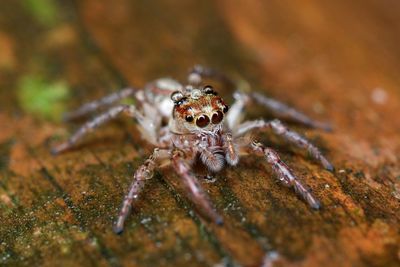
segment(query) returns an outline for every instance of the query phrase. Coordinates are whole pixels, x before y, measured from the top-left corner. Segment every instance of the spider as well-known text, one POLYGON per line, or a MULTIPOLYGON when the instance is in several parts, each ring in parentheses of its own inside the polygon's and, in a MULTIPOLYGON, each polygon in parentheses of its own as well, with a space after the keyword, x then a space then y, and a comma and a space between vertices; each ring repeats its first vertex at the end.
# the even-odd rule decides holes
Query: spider
POLYGON ((214 79, 223 83, 234 85, 233 81, 223 74, 215 70, 201 66, 195 66, 188 74, 188 85, 184 85, 173 79, 163 78, 147 84, 142 90, 127 88, 95 101, 86 104, 75 111, 66 114, 65 120, 71 120, 105 107, 112 107, 86 123, 73 134, 67 141, 53 148, 52 153, 57 154, 73 147, 81 138, 98 127, 123 114, 136 119, 138 128, 145 140, 156 147, 148 159, 135 171, 133 180, 125 197, 113 229, 116 234, 122 233, 125 221, 133 204, 138 198, 148 179, 152 178, 155 168, 165 163, 171 164, 181 180, 189 198, 203 214, 203 216, 219 225, 223 225, 223 219, 215 209, 192 170, 192 166, 198 161, 202 162, 210 173, 220 172, 226 165, 235 166, 239 163, 239 155, 252 153, 265 157, 280 181, 286 186, 291 187, 314 209, 320 209, 320 203, 313 195, 310 190, 290 169, 280 158, 276 151, 249 137, 247 133, 256 130, 271 130, 276 134, 296 146, 306 150, 328 170, 333 171, 333 166, 322 154, 319 149, 295 131, 289 130, 278 118, 270 121, 261 119, 242 122, 242 114, 245 107, 252 103, 260 104, 280 117, 286 118, 309 127, 329 130, 330 125, 314 121, 302 113, 276 100, 267 97, 257 92, 245 93, 238 91, 234 93, 234 103, 230 108, 210 85, 204 86, 204 79, 214 79), (136 101, 137 105, 114 104, 132 96, 136 101))

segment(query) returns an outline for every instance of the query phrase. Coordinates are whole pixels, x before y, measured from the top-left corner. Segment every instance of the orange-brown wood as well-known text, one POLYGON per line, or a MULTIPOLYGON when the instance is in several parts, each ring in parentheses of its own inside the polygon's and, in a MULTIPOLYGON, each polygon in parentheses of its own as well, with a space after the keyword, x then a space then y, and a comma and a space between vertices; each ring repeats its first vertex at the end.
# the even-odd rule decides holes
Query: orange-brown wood
MULTIPOLYGON (((235 263, 245 266, 259 266, 263 260, 271 260, 271 251, 279 254, 276 266, 400 266, 400 120, 397 116, 400 112, 400 31, 399 2, 390 0, 320 1, 315 0, 294 2, 287 0, 255 1, 139 1, 117 0, 52 1, 39 7, 17 1, 3 0, 0 14, 0 265, 83 266, 223 266, 235 263), (217 175, 214 183, 201 182, 225 220, 224 227, 219 227, 205 221, 194 212, 171 168, 162 168, 147 185, 142 198, 127 221, 125 231, 120 237, 112 233, 112 223, 135 170, 152 150, 151 146, 144 144, 132 121, 121 119, 91 135, 74 150, 56 157, 49 155, 50 146, 68 137, 76 125, 58 122, 51 116, 60 106, 46 111, 47 104, 39 102, 38 113, 23 101, 24 88, 39 90, 49 88, 43 97, 64 105, 63 109, 73 109, 85 102, 100 97, 127 85, 138 87, 153 79, 168 76, 184 80, 188 69, 197 63, 217 68, 237 79, 245 90, 256 90, 291 104, 311 117, 332 122, 335 130, 330 133, 293 126, 322 148, 337 169, 335 173, 327 172, 301 152, 269 134, 261 133, 258 139, 278 150, 283 159, 311 188, 323 205, 322 211, 313 211, 290 190, 280 185, 263 159, 252 156, 242 158, 237 168, 229 168, 217 175), (57 100, 48 96, 60 89, 60 81, 70 97, 57 100)), ((232 90, 210 81, 227 102, 231 101, 232 90)), ((249 118, 269 116, 261 107, 250 109, 249 118)))

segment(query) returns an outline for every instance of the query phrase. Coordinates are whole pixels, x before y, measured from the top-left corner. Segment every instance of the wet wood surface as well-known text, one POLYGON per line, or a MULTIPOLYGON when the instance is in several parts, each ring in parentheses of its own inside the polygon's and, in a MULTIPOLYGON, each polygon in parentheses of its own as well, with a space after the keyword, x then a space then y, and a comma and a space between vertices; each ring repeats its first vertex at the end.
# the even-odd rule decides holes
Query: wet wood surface
MULTIPOLYGON (((19 1, 3 0, 0 12, 0 266, 259 266, 264 262, 265 266, 400 266, 400 156, 400 74, 400 2, 391 0, 309 1, 172 1, 87 0, 83 1, 19 1), (321 211, 313 211, 289 189, 280 185, 263 159, 251 156, 242 159, 238 167, 227 169, 217 175, 214 183, 201 182, 225 220, 224 227, 217 227, 203 220, 184 196, 176 175, 168 168, 159 171, 147 185, 143 196, 127 221, 125 232, 119 237, 112 232, 112 224, 134 171, 152 150, 141 138, 132 121, 122 119, 103 127, 70 152, 54 157, 49 152, 50 146, 66 139, 79 124, 67 124, 60 121, 62 111, 74 109, 86 101, 95 99, 128 85, 139 87, 153 79, 166 76, 184 80, 188 69, 195 64, 202 64, 222 70, 243 83, 250 90, 257 90, 290 104, 316 119, 333 122, 334 130, 332 134, 291 125, 320 146, 336 168, 335 174, 325 171, 305 154, 267 134, 259 134, 259 140, 276 148, 295 173, 303 178, 323 204, 321 211)), ((268 115, 261 107, 249 111, 250 119, 268 115)), ((232 89, 221 88, 221 94, 231 101, 232 89)))

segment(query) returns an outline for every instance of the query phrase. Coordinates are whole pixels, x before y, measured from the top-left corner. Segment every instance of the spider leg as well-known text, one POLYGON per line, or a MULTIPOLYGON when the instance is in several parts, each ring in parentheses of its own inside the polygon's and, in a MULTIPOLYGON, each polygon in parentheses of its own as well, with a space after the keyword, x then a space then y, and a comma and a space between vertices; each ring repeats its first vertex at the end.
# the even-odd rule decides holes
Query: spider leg
POLYGON ((236 166, 239 161, 239 155, 237 146, 233 140, 232 134, 230 133, 228 133, 224 135, 225 153, 225 158, 228 164, 232 166, 236 166))
POLYGON ((280 117, 289 119, 293 121, 307 126, 313 128, 319 128, 327 131, 331 131, 332 127, 327 123, 325 123, 313 120, 306 115, 295 109, 279 101, 272 98, 267 97, 260 93, 257 92, 253 92, 247 95, 257 103, 272 111, 275 114, 280 117))
POLYGON ((119 91, 106 96, 102 98, 85 104, 78 108, 77 110, 64 114, 63 119, 66 121, 74 120, 75 119, 83 116, 89 113, 97 110, 100 108, 110 106, 115 103, 121 100, 129 97, 133 95, 136 91, 135 89, 131 88, 126 88, 119 91))
POLYGON ((331 171, 335 170, 334 169, 333 165, 325 158, 317 147, 310 143, 307 139, 303 137, 298 133, 290 130, 277 119, 271 121, 257 120, 244 122, 238 127, 236 133, 235 131, 236 136, 242 135, 254 129, 264 129, 268 128, 272 129, 275 133, 296 146, 305 149, 310 153, 312 157, 319 161, 327 170, 331 171))
POLYGON ((152 178, 154 170, 156 166, 157 161, 168 157, 170 151, 165 149, 160 150, 156 148, 151 156, 146 160, 144 164, 139 167, 134 174, 134 178, 129 188, 128 192, 125 196, 117 219, 114 225, 113 230, 116 234, 122 233, 125 221, 131 210, 132 204, 133 201, 138 199, 139 195, 142 191, 144 187, 146 180, 152 178))
POLYGON ((202 208, 206 215, 218 225, 222 225, 223 221, 222 217, 215 211, 207 195, 204 191, 195 177, 190 170, 190 166, 187 161, 184 157, 183 152, 179 150, 174 150, 172 154, 172 164, 174 168, 181 178, 188 193, 188 197, 198 206, 202 208))
POLYGON ((202 83, 204 77, 205 78, 213 79, 222 83, 228 87, 233 88, 235 87, 235 83, 233 80, 223 73, 214 69, 206 67, 199 65, 195 65, 189 72, 188 76, 188 80, 189 84, 196 85, 198 85, 202 83))
POLYGON ((233 94, 235 101, 231 106, 226 116, 226 121, 229 129, 233 131, 237 130, 236 129, 240 124, 243 119, 244 115, 244 110, 250 101, 250 99, 248 95, 238 91, 233 94))
POLYGON ((83 137, 88 133, 92 131, 96 128, 115 118, 122 113, 124 113, 129 116, 132 117, 136 115, 136 108, 132 105, 120 105, 112 108, 107 111, 97 116, 92 120, 87 122, 82 126, 70 137, 68 141, 59 145, 52 149, 52 154, 57 154, 66 150, 72 147, 83 137))
POLYGON ((265 157, 278 177, 278 178, 284 185, 289 187, 293 187, 296 193, 302 197, 312 208, 316 209, 320 209, 320 204, 318 200, 314 197, 309 188, 300 181, 299 178, 292 174, 291 170, 289 168, 280 158, 276 151, 270 148, 266 147, 262 144, 258 142, 252 142, 251 147, 256 153, 260 153, 265 156, 265 157))
POLYGON ((219 172, 224 166, 225 162, 224 155, 221 153, 217 153, 222 151, 215 150, 215 149, 208 147, 206 148, 200 149, 200 158, 202 162, 206 165, 211 172, 219 172))
MULTIPOLYGON (((236 92, 237 96, 242 95, 242 98, 246 98, 252 100, 270 110, 278 116, 289 119, 293 121, 307 126, 313 128, 319 128, 328 131, 332 130, 331 124, 316 121, 310 118, 306 115, 299 111, 275 99, 267 97, 260 93, 254 92, 247 94, 240 92, 236 92)), ((202 84, 203 78, 208 78, 216 80, 226 85, 231 88, 238 88, 238 84, 232 79, 228 76, 221 72, 211 68, 205 67, 200 65, 196 65, 189 71, 188 80, 189 84, 196 85, 202 84)), ((244 107, 239 104, 236 110, 240 110, 244 107)), ((239 97, 235 97, 238 102, 239 97)), ((237 116, 231 116, 231 118, 235 118, 237 116)), ((231 122, 229 126, 234 126, 231 122)), ((250 102, 251 101, 246 101, 246 104, 250 102)), ((232 119, 227 121, 232 122, 232 119)))

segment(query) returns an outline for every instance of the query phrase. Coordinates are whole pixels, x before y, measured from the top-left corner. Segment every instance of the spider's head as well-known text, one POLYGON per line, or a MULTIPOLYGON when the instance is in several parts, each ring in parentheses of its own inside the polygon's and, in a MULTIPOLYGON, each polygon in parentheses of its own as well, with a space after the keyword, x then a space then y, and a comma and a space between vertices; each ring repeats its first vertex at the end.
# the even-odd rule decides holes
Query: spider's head
POLYGON ((174 127, 177 132, 186 133, 191 133, 213 131, 221 127, 225 115, 228 111, 228 107, 224 102, 222 98, 218 96, 211 86, 206 86, 201 89, 188 87, 184 92, 180 91, 176 91, 171 94, 171 98, 174 103, 173 116, 174 127))

